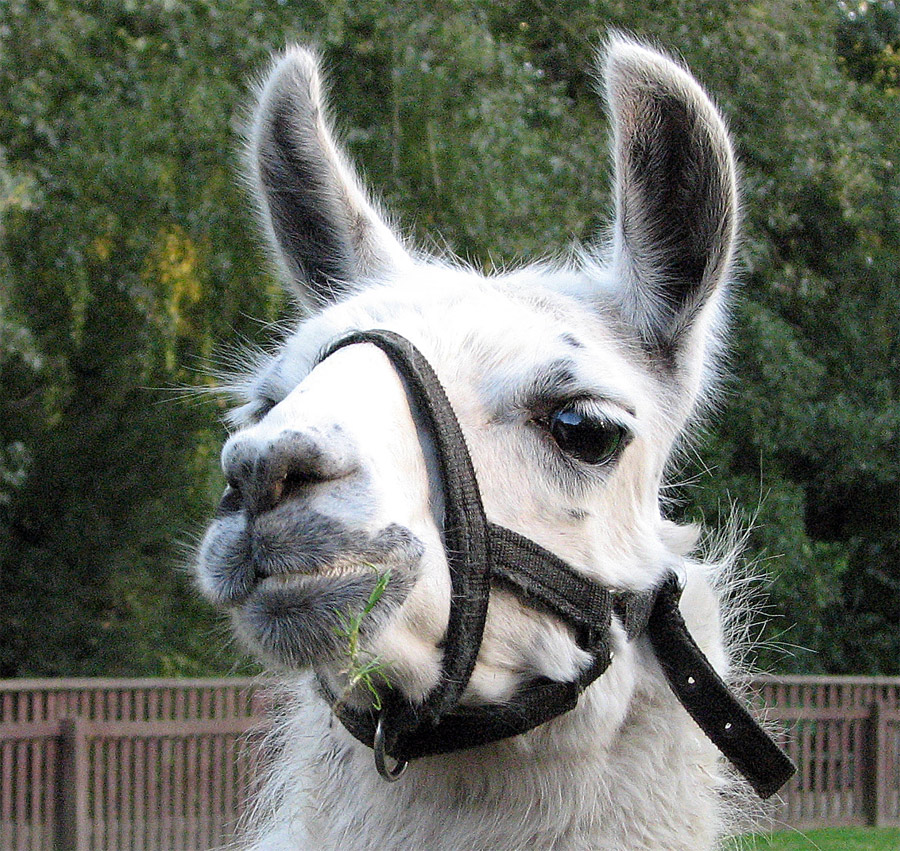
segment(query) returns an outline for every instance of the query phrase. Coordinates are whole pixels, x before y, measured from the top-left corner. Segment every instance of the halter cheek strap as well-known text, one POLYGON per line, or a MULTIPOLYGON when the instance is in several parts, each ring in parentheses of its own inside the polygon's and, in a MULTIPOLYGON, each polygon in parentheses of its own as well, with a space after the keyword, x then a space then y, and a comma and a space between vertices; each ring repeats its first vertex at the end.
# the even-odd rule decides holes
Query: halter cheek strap
MULTIPOLYGON (((443 663, 439 682, 422 703, 418 705, 389 703, 384 724, 387 753, 395 754, 399 738, 424 725, 434 725, 457 705, 469 681, 480 647, 486 618, 490 585, 490 561, 487 523, 474 470, 460 427, 444 391, 427 360, 402 336, 385 330, 352 333, 332 345, 319 360, 348 345, 369 342, 382 349, 405 381, 416 411, 433 440, 445 499, 444 542, 451 583, 451 603, 444 643, 443 663)), ((367 735, 369 745, 374 740, 367 735)))
POLYGON ((611 663, 611 618, 619 617, 630 641, 646 634, 672 691, 702 730, 763 798, 773 795, 796 771, 792 763, 731 692, 689 634, 679 609, 681 589, 674 573, 668 572, 659 586, 643 593, 607 589, 577 572, 557 556, 523 536, 487 521, 474 471, 462 431, 444 391, 426 358, 407 340, 394 332, 374 330, 351 333, 328 347, 321 360, 348 344, 371 343, 383 350, 406 383, 410 401, 434 441, 445 500, 444 540, 451 582, 451 598, 440 680, 421 703, 412 704, 396 689, 385 695, 381 712, 349 708, 320 677, 319 686, 340 721, 354 737, 375 750, 378 769, 385 779, 396 780, 409 760, 470 748, 524 733, 574 708, 581 694, 611 663), (524 684, 509 701, 495 705, 461 706, 459 702, 468 683, 480 649, 491 584, 508 589, 525 604, 560 619, 571 628, 579 646, 593 659, 575 681, 559 683, 540 676, 524 684), (386 766, 385 754, 399 762, 393 769, 386 766))

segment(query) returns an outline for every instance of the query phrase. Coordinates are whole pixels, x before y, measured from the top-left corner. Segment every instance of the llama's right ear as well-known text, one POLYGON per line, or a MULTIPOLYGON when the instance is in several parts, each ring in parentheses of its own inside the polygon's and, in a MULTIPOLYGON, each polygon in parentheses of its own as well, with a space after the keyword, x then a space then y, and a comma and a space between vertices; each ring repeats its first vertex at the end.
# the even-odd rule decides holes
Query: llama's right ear
POLYGON ((261 87, 248 140, 249 169, 263 223, 278 260, 301 301, 309 307, 321 305, 368 281, 382 279, 411 264, 410 256, 370 201, 345 156, 337 146, 327 120, 317 58, 310 50, 293 46, 274 62, 261 87))
POLYGON ((702 89, 683 67, 654 51, 617 36, 608 45, 605 64, 606 95, 612 119, 614 140, 616 218, 613 251, 623 313, 636 329, 649 352, 680 372, 693 372, 696 386, 702 382, 711 334, 735 247, 737 211, 736 177, 731 145, 721 117, 702 89))

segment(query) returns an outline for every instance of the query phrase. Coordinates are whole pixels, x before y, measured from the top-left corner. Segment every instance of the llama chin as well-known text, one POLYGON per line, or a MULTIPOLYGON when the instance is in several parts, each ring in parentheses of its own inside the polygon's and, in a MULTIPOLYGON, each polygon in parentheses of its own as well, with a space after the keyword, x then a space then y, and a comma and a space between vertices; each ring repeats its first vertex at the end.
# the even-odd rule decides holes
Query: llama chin
POLYGON ((729 650, 723 631, 716 567, 689 557, 697 534, 663 518, 661 490, 669 458, 714 389, 736 236, 738 203, 732 148, 723 121, 704 91, 681 65, 631 40, 616 36, 607 42, 601 67, 612 126, 615 214, 610 245, 587 247, 565 264, 541 263, 494 277, 410 250, 371 201, 330 131, 315 53, 296 46, 275 59, 260 89, 247 146, 247 162, 261 223, 278 267, 309 316, 243 384, 249 391, 221 456, 229 487, 197 553, 196 574, 202 593, 231 614, 237 636, 283 675, 286 710, 275 731, 278 755, 243 847, 257 851, 606 849, 610 851, 700 851, 712 848, 729 823, 742 786, 672 692, 648 636, 633 626, 629 606, 608 617, 602 669, 565 712, 518 735, 413 760, 405 777, 389 785, 376 773, 372 749, 336 721, 345 705, 362 711, 398 700, 431 712, 438 693, 471 714, 506 706, 531 683, 553 691, 586 675, 600 654, 569 621, 507 584, 491 584, 471 666, 454 678, 447 673, 468 618, 458 609, 457 529, 443 449, 408 376, 371 339, 334 349, 344 335, 375 330, 407 342, 436 373, 464 438, 486 520, 512 540, 523 539, 567 566, 577 587, 599 587, 633 602, 675 576, 681 587, 679 615, 719 676, 729 678, 729 650))

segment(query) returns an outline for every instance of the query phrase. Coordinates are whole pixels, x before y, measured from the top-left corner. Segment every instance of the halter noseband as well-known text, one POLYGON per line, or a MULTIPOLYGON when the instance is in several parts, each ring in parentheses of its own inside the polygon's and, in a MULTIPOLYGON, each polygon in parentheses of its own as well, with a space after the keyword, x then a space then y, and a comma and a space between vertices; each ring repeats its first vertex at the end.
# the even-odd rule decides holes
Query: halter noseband
POLYGON ((549 551, 512 530, 487 522, 472 462, 459 424, 439 380, 425 358, 406 338, 386 330, 353 332, 329 346, 320 361, 344 346, 368 342, 382 349, 406 383, 411 402, 433 439, 445 498, 444 541, 451 582, 451 599, 439 681, 421 703, 412 703, 394 689, 384 697, 381 712, 348 707, 319 677, 319 685, 338 719, 355 738, 375 750, 376 764, 383 778, 396 781, 409 760, 470 748, 524 733, 574 708, 582 692, 608 668, 612 658, 610 629, 613 616, 620 618, 629 641, 646 634, 673 693, 703 731, 763 799, 773 795, 796 771, 792 763, 731 692, 689 634, 678 606, 682 589, 674 572, 668 572, 659 585, 645 593, 608 589, 585 577, 549 551), (578 646, 590 654, 593 660, 573 682, 559 682, 539 676, 521 686, 510 700, 496 705, 463 706, 459 704, 479 654, 492 582, 512 592, 526 605, 551 614, 572 628, 578 646), (387 767, 385 754, 397 761, 395 768, 387 767))

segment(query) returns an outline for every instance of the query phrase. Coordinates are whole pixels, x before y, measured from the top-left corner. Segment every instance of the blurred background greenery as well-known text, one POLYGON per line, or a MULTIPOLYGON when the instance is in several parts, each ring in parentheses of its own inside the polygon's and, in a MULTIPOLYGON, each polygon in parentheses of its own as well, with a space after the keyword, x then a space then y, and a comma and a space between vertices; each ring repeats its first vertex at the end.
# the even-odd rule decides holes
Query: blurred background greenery
POLYGON ((6 0, 0 4, 0 676, 205 674, 240 669, 225 628, 191 590, 186 554, 222 488, 217 462, 223 403, 176 390, 210 385, 210 367, 234 359, 235 344, 277 340, 272 323, 291 314, 260 249, 247 200, 236 179, 248 83, 287 40, 315 41, 326 59, 344 139, 373 187, 420 244, 448 247, 484 270, 559 249, 601 231, 610 209, 606 124, 591 72, 594 50, 610 27, 627 30, 680 53, 717 99, 735 135, 743 174, 745 231, 730 380, 723 409, 678 473, 672 512, 718 524, 737 502, 740 521, 751 528, 747 552, 772 579, 761 599, 770 616, 757 664, 770 671, 900 674, 900 184, 900 12, 892 2, 503 0, 265 2, 260 0, 6 0))

